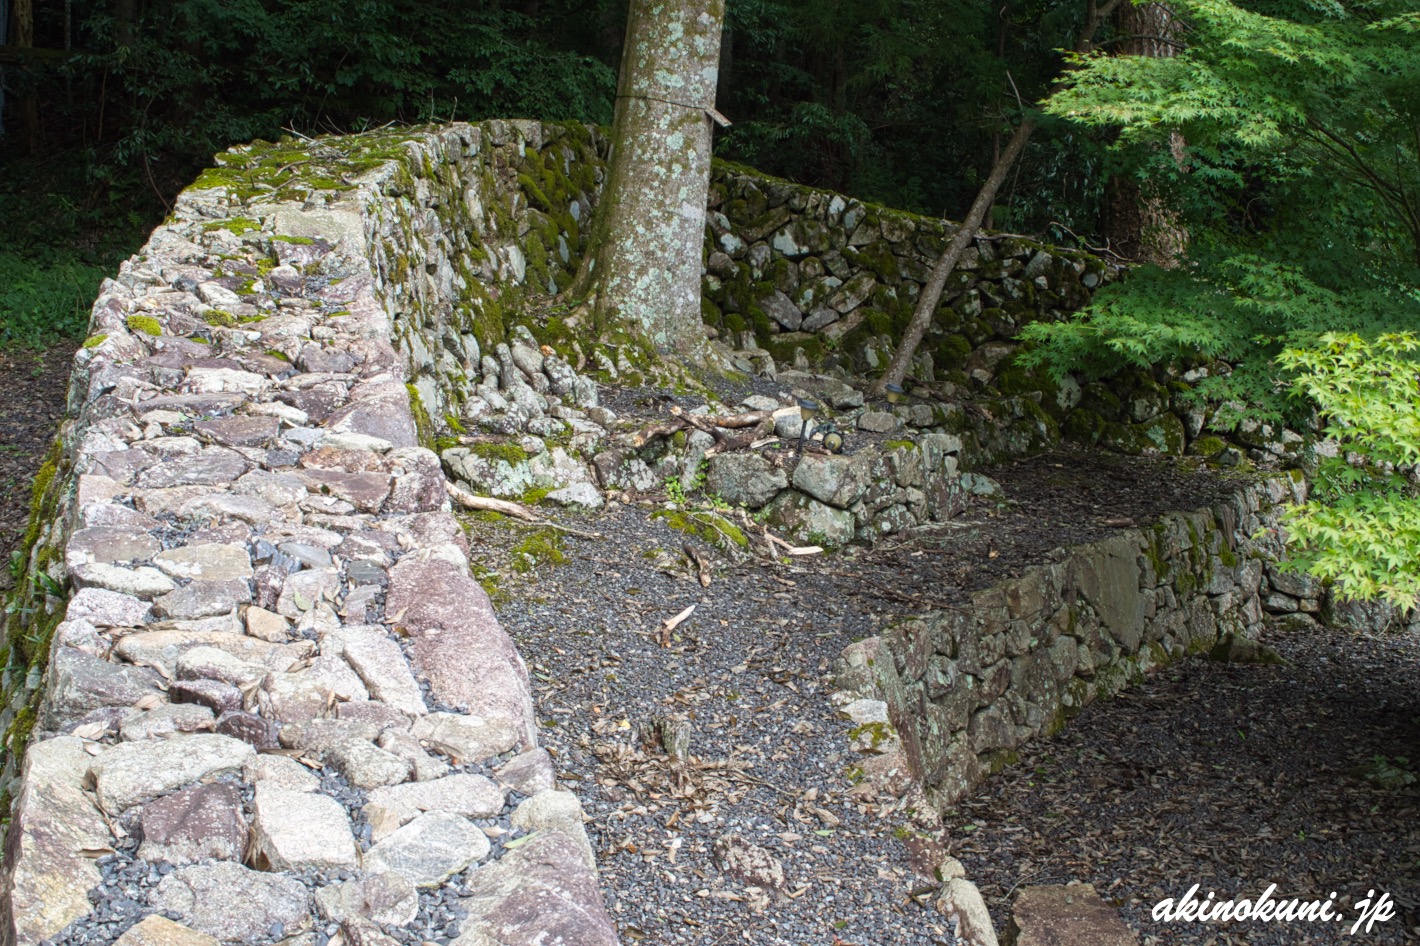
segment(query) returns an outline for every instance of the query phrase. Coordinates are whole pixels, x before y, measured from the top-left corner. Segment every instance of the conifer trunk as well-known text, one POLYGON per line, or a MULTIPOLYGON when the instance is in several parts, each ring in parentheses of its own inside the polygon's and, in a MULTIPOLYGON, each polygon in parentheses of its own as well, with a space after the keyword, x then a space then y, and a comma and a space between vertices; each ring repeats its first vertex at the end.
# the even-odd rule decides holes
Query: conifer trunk
POLYGON ((625 329, 639 334, 658 351, 703 363, 707 347, 701 315, 701 263, 711 155, 711 128, 707 110, 714 107, 725 0, 631 0, 616 105, 611 161, 593 224, 590 248, 571 292, 586 299, 599 337, 625 329))

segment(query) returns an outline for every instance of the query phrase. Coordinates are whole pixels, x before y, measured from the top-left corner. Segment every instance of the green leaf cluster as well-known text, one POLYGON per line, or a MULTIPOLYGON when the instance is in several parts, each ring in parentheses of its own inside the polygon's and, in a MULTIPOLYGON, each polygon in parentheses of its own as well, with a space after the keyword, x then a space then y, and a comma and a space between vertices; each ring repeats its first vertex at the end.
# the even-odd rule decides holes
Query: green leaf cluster
POLYGON ((1420 43, 1415 43, 1413 3, 1402 0, 1317 4, 1301 0, 1184 0, 1172 5, 1186 24, 1186 45, 1174 58, 1095 54, 1076 58, 1066 88, 1046 103, 1049 113, 1084 125, 1117 130, 1119 155, 1133 157, 1134 173, 1174 212, 1190 236, 1187 257, 1174 269, 1143 268, 1099 295, 1082 317, 1063 324, 1034 326, 1026 336, 1038 344, 1033 360, 1099 377, 1128 365, 1225 360, 1233 370, 1211 376, 1201 393, 1219 399, 1243 399, 1260 417, 1282 417, 1289 406, 1273 359, 1285 349, 1311 347, 1328 332, 1355 332, 1369 337, 1419 324, 1420 314, 1420 43))
POLYGON ((1309 502, 1293 508, 1284 522, 1292 569, 1303 569, 1331 583, 1346 597, 1368 600, 1380 597, 1402 608, 1414 607, 1420 592, 1420 398, 1420 336, 1399 332, 1368 341, 1354 334, 1327 334, 1316 348, 1284 350, 1278 364, 1294 374, 1293 389, 1317 405, 1325 422, 1324 434, 1336 446, 1335 455, 1322 459, 1309 502))

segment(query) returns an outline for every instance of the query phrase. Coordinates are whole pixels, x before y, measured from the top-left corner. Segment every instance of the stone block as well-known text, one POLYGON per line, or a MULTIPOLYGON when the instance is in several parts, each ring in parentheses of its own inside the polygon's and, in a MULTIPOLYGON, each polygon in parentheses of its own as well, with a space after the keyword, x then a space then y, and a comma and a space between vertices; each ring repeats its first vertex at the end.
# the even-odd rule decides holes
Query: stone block
POLYGON ((1018 894, 1013 905, 1011 921, 1003 939, 1003 946, 1056 946, 1063 943, 1072 946, 1137 946, 1139 940, 1120 917, 1118 910, 1104 902, 1091 884, 1025 887, 1018 894))

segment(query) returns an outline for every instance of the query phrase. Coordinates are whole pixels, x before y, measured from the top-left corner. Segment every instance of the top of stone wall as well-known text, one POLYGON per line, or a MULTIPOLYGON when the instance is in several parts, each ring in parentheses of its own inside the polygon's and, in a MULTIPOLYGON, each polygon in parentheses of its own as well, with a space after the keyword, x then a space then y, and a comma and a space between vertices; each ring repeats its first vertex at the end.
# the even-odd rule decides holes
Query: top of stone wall
POLYGON ((27 558, 27 598, 5 628, 12 648, 26 634, 41 641, 27 669, 6 671, 8 761, 25 746, 5 848, 0 943, 324 942, 315 928, 338 923, 349 941, 388 944, 444 936, 459 942, 531 942, 550 931, 579 944, 617 942, 596 885, 592 853, 575 796, 557 790, 550 759, 538 746, 527 670, 469 570, 470 547, 450 511, 437 456, 420 444, 422 423, 394 329, 406 312, 398 301, 427 270, 406 266, 397 278, 371 266, 371 242, 445 207, 440 178, 450 167, 476 168, 485 141, 539 139, 536 125, 490 124, 234 149, 178 199, 174 215, 100 292, 88 341, 75 358, 69 419, 44 485, 27 558), (471 900, 462 920, 420 903, 415 890, 454 885, 471 900), (395 199, 419 213, 388 214, 395 199))

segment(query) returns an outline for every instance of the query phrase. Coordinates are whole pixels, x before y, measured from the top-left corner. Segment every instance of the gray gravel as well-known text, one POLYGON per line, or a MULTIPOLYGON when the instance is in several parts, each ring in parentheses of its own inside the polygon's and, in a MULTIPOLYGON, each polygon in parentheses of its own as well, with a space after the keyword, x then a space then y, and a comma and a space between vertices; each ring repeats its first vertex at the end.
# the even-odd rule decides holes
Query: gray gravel
POLYGON ((559 773, 586 806, 606 899, 626 943, 889 944, 954 944, 950 925, 931 905, 930 857, 913 863, 904 839, 920 831, 905 811, 852 797, 848 772, 857 760, 828 699, 832 664, 846 644, 871 634, 891 611, 874 612, 866 599, 845 597, 822 575, 719 561, 715 580, 706 590, 688 575, 659 572, 652 562, 658 549, 678 553, 686 539, 637 507, 614 507, 600 516, 566 523, 607 535, 604 541, 565 538, 566 563, 516 577, 499 556, 527 533, 523 527, 475 522, 471 536, 481 566, 499 573, 498 614, 530 666, 545 743, 557 757, 559 773), (787 879, 783 890, 758 894, 721 871, 714 858, 715 840, 736 833, 780 859, 787 879), (693 729, 689 753, 707 766, 680 777, 660 749, 643 750, 637 728, 657 717, 685 720, 693 729), (655 642, 659 623, 693 603, 698 608, 667 649, 655 642))

